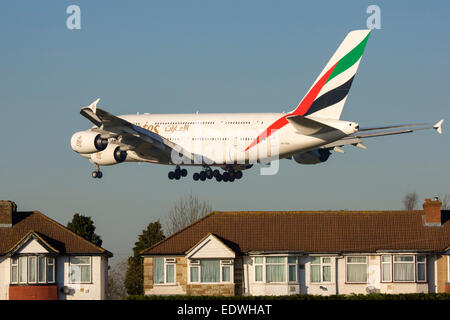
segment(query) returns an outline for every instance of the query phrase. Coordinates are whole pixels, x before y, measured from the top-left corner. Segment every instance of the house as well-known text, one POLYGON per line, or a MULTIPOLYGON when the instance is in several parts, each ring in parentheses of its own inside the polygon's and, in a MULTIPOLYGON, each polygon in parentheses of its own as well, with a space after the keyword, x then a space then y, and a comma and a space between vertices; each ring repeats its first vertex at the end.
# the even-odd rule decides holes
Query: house
POLYGON ((214 212, 142 252, 144 260, 144 289, 146 295, 168 295, 172 294, 193 295, 272 295, 313 294, 318 295, 382 293, 422 293, 449 292, 450 254, 450 229, 449 212, 441 209, 441 203, 437 200, 426 199, 422 210, 406 211, 306 211, 284 212, 214 212))
POLYGON ((108 259, 112 254, 79 236, 60 224, 38 211, 19 212, 15 203, 11 201, 0 201, 0 300, 26 300, 30 299, 43 300, 107 299, 108 270, 108 259))

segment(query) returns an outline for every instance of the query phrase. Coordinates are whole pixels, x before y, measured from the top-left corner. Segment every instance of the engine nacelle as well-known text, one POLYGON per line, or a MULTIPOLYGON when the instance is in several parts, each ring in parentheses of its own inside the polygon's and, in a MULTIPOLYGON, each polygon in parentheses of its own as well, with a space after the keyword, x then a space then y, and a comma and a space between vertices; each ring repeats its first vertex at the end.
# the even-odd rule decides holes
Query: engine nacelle
POLYGON ((314 164, 321 163, 327 161, 331 153, 328 149, 316 149, 311 151, 294 155, 293 158, 297 163, 304 164, 314 164))
POLYGON ((87 154, 102 151, 106 149, 108 144, 108 140, 100 137, 102 136, 99 133, 91 131, 80 131, 72 135, 71 140, 71 148, 76 152, 82 154, 87 154))
POLYGON ((112 165, 120 163, 125 161, 127 157, 127 152, 120 149, 120 147, 114 144, 109 143, 104 151, 98 152, 91 154, 91 158, 92 162, 93 162, 100 165, 112 165))

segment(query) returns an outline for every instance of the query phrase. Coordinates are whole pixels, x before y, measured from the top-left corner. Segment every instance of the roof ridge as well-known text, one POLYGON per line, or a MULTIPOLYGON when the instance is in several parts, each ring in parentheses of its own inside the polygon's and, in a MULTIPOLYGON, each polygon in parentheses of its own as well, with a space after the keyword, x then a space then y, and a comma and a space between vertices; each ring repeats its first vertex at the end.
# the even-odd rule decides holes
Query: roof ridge
POLYGON ((190 228, 202 221, 220 212, 216 211, 213 211, 208 214, 204 216, 192 223, 176 232, 170 236, 163 239, 151 246, 147 248, 140 251, 139 254, 144 254, 144 252, 148 251, 158 246, 167 241, 178 234, 182 232, 183 232, 189 228, 190 228))
POLYGON ((50 218, 44 214, 37 210, 33 210, 33 212, 40 215, 51 222, 52 223, 58 226, 64 230, 69 232, 70 233, 71 233, 83 241, 88 243, 90 245, 97 249, 98 249, 104 253, 109 254, 107 253, 112 254, 112 253, 105 249, 101 247, 96 245, 88 240, 82 237, 71 230, 67 227, 64 226, 58 222, 50 218))

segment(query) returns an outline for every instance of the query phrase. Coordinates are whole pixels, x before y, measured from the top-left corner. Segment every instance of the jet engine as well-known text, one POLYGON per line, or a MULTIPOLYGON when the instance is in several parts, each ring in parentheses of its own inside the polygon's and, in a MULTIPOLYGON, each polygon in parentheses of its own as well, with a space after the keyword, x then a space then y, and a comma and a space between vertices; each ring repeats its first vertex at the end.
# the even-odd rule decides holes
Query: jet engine
POLYGON ((108 145, 104 151, 98 152, 91 154, 91 161, 99 165, 112 165, 120 163, 125 161, 127 157, 127 151, 121 150, 119 146, 110 143, 108 145))
POLYGON ((293 158, 297 163, 304 164, 314 164, 321 163, 327 161, 331 153, 328 149, 314 149, 314 150, 294 155, 293 158))
POLYGON ((102 151, 106 149, 108 144, 108 139, 102 138, 100 134, 96 132, 90 131, 81 131, 73 134, 71 138, 71 146, 74 151, 81 154, 87 154, 102 151))

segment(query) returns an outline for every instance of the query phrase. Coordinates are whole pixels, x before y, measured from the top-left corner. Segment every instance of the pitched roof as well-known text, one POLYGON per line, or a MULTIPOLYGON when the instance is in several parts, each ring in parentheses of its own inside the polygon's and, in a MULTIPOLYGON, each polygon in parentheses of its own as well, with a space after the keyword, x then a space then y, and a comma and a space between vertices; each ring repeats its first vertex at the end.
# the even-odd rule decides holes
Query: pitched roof
POLYGON ((38 211, 33 211, 29 212, 13 212, 13 225, 9 228, 0 228, 0 255, 7 254, 28 236, 31 232, 37 236, 50 247, 62 254, 98 254, 112 256, 112 253, 92 243, 73 232, 64 226, 46 216, 38 211))
MULTIPOLYGON (((423 221, 424 210, 414 211, 303 211, 281 212, 213 212, 184 229, 145 250, 141 254, 146 255, 171 254, 183 254, 207 234, 212 233, 225 240, 236 252, 245 253, 253 251, 292 251, 325 253, 326 252, 373 252, 385 250, 409 250, 441 252, 450 245, 450 222, 445 218, 441 227, 432 227, 424 226, 423 221)), ((448 212, 443 211, 444 215, 448 216, 448 212)))

